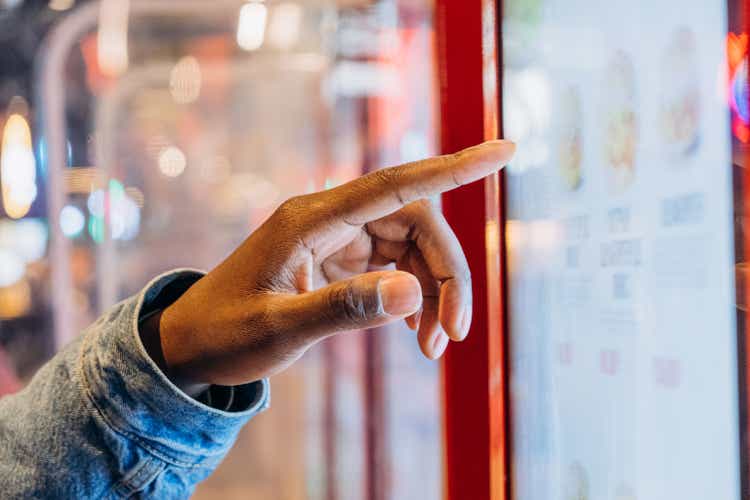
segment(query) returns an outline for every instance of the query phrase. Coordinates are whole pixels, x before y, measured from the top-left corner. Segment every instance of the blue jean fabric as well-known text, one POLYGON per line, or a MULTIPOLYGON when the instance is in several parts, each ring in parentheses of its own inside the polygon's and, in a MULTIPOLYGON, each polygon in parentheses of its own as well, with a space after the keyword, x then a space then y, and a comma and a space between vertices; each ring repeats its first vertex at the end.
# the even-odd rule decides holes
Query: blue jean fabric
POLYGON ((230 388, 213 387, 209 390, 225 395, 230 390, 231 398, 224 397, 219 409, 189 397, 169 381, 144 350, 138 331, 139 318, 165 300, 174 300, 202 275, 194 271, 179 270, 157 277, 139 294, 115 306, 39 370, 27 387, 19 393, 0 399, 0 499, 31 498, 77 499, 86 498, 187 498, 198 483, 212 472, 232 446, 241 427, 269 405, 270 392, 267 380, 230 388))

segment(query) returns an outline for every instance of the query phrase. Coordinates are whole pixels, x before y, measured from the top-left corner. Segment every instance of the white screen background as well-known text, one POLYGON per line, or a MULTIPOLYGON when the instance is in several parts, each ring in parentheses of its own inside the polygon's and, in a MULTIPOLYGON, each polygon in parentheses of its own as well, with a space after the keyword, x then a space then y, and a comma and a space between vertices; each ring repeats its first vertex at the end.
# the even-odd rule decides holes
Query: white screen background
POLYGON ((730 128, 721 85, 727 18, 725 2, 700 0, 625 1, 561 0, 507 2, 503 31, 504 57, 504 127, 508 138, 518 141, 518 155, 508 170, 506 197, 508 222, 513 492, 516 499, 740 499, 737 366, 734 296, 730 128), (687 123, 681 139, 669 139, 664 117, 670 105, 678 109, 677 124, 687 123), (630 145, 614 155, 627 158, 614 168, 610 149, 624 142, 630 145), (575 142, 580 160, 562 159, 575 142))

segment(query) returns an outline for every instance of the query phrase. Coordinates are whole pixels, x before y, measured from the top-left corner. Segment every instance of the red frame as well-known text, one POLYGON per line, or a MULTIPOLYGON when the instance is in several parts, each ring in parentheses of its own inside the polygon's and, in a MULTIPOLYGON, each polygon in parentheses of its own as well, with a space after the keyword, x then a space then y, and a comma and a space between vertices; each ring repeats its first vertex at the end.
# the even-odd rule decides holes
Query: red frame
MULTIPOLYGON (((507 424, 504 307, 504 261, 500 239, 505 224, 499 196, 487 197, 488 192, 502 194, 502 175, 484 182, 477 182, 442 196, 444 212, 465 250, 473 276, 474 318, 468 340, 448 348, 443 366, 445 449, 445 497, 449 499, 480 499, 503 500, 509 498, 507 424), (487 198, 496 202, 486 204, 487 198)), ((441 105, 441 148, 444 153, 451 153, 489 139, 497 139, 500 126, 499 71, 499 0, 468 0, 462 1, 436 0, 436 29, 441 105)))

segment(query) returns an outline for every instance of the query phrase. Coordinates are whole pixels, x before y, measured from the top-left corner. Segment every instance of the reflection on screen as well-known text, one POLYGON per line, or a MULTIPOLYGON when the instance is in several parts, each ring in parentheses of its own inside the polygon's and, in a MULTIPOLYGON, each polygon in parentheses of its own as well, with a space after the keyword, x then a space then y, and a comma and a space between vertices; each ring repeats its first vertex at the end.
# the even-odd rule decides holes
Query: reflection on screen
POLYGON ((734 304, 731 156, 731 129, 721 83, 728 15, 724 3, 701 0, 609 0, 507 0, 503 25, 504 63, 504 126, 507 137, 519 142, 518 155, 508 170, 506 203, 509 268, 510 362, 513 494, 515 499, 740 499, 736 322, 734 304))

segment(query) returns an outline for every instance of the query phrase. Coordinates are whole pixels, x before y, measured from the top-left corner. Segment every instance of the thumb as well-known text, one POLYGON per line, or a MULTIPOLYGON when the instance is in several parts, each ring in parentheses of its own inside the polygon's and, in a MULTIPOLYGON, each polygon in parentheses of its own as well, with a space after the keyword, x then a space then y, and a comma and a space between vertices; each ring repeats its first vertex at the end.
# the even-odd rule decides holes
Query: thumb
POLYGON ((421 286, 414 275, 400 271, 386 271, 361 274, 349 279, 340 281, 315 291, 297 295, 286 296, 282 304, 278 304, 278 319, 275 323, 283 322, 285 331, 293 331, 306 337, 312 342, 334 333, 350 330, 372 328, 409 316, 418 310, 422 304, 421 286))

